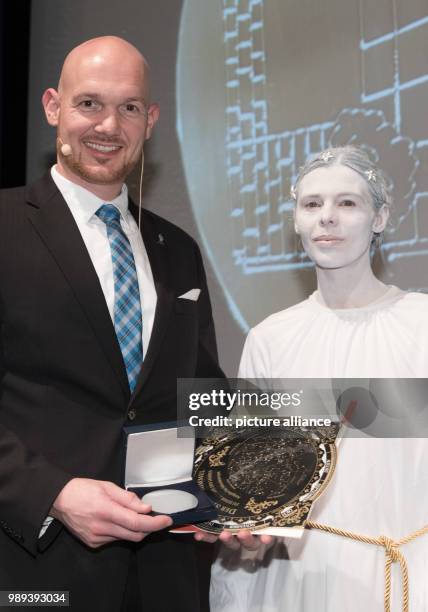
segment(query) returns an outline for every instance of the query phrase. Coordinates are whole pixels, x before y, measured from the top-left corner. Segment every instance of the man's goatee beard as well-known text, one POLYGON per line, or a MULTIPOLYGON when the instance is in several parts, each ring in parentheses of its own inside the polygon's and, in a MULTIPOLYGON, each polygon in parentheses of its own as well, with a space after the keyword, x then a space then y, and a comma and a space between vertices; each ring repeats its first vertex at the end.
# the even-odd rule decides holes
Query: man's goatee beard
POLYGON ((136 164, 136 162, 129 162, 128 164, 124 164, 116 170, 108 171, 103 177, 102 166, 100 168, 102 172, 98 173, 98 169, 91 170, 86 167, 86 165, 77 160, 74 159, 73 156, 67 157, 61 155, 62 163, 67 167, 75 174, 89 183, 104 185, 115 184, 119 182, 123 182, 130 173, 136 164))

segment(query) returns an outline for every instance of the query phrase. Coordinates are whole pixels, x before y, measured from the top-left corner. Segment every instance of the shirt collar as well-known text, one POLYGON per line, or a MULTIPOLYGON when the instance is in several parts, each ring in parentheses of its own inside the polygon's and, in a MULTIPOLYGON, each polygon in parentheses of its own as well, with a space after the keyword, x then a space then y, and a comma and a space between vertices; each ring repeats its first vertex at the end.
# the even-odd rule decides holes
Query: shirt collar
POLYGON ((119 195, 114 199, 108 202, 100 198, 83 187, 71 181, 60 174, 55 165, 51 169, 51 176, 73 214, 78 217, 83 221, 87 223, 93 219, 96 212, 102 204, 108 203, 116 206, 119 210, 123 219, 126 220, 128 209, 128 191, 127 186, 123 184, 119 195))

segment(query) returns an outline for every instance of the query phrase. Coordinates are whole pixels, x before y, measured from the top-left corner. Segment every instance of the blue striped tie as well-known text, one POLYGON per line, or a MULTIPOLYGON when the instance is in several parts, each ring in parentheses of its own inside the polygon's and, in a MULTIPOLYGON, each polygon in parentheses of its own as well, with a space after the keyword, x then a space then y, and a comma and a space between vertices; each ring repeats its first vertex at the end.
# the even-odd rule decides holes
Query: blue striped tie
POLYGON ((114 326, 126 368, 130 389, 133 393, 143 360, 142 345, 142 315, 138 281, 134 258, 129 241, 120 224, 120 212, 113 204, 103 204, 95 213, 106 225, 110 245, 113 268, 115 297, 114 304, 114 326))

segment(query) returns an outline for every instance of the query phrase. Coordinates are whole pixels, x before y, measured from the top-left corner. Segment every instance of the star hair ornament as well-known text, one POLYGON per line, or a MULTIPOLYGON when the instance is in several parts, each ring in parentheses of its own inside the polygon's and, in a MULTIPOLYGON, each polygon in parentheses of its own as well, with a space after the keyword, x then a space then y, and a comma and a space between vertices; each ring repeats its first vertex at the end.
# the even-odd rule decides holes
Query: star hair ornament
POLYGON ((376 172, 373 170, 366 170, 364 174, 366 175, 368 181, 372 182, 376 182, 377 178, 376 176, 376 172))
POLYGON ((334 154, 330 151, 325 151, 320 155, 320 159, 326 163, 330 161, 334 156, 334 154))
POLYGON ((293 200, 297 200, 297 195, 295 185, 291 185, 290 190, 290 196, 293 200))

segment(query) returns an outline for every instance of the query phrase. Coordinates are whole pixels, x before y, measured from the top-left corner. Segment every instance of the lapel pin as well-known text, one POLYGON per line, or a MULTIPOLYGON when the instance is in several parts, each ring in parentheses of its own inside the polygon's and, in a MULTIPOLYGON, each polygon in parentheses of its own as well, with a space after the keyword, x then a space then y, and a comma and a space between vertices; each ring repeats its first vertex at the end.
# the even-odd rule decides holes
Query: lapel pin
POLYGON ((164 237, 160 232, 158 235, 157 243, 162 246, 166 245, 165 244, 165 240, 164 237))

